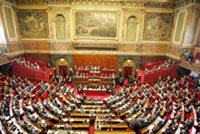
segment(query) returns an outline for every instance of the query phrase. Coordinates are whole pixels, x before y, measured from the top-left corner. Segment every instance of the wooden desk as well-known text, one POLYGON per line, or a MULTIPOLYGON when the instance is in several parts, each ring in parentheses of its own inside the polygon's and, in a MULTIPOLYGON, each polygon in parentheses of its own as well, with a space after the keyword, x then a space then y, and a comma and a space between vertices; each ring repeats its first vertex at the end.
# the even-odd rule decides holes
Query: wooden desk
POLYGON ((63 122, 76 123, 82 123, 86 120, 90 120, 87 118, 63 118, 62 120, 63 122))
MULTIPOLYGON (((111 114, 105 113, 97 113, 93 114, 87 113, 71 113, 70 116, 72 117, 76 117, 83 118, 90 117, 90 115, 94 115, 96 117, 103 117, 104 116, 106 117, 111 114)), ((112 116, 114 119, 115 116, 112 112, 112 116)))
POLYGON ((89 77, 75 77, 74 80, 75 84, 88 84, 88 81, 89 77))
POLYGON ((57 116, 53 114, 44 107, 41 99, 39 97, 39 102, 41 106, 45 109, 45 112, 47 112, 49 118, 50 116, 50 118, 55 120, 58 121, 60 120, 57 116))
POLYGON ((115 131, 96 131, 95 129, 95 134, 136 134, 135 131, 119 131, 121 130, 115 131))
POLYGON ((98 109, 100 110, 94 109, 85 109, 86 114, 87 113, 90 113, 92 111, 95 113, 110 113, 110 110, 106 109, 98 109))
POLYGON ((101 124, 100 127, 101 125, 101 130, 107 130, 108 128, 112 128, 114 130, 127 130, 128 127, 127 124, 101 124))
MULTIPOLYGON (((111 119, 112 124, 125 124, 125 122, 123 120, 119 119, 111 119)), ((95 121, 95 125, 99 125, 103 123, 100 122, 105 121, 106 122, 110 119, 107 118, 105 119, 96 119, 95 121)))
MULTIPOLYGON (((103 101, 88 101, 84 102, 84 105, 95 105, 95 106, 99 105, 103 105, 103 101)), ((105 105, 104 104, 104 106, 105 106, 105 105)))
MULTIPOLYGON (((70 122, 70 126, 72 126, 72 129, 76 129, 80 130, 84 129, 82 130, 88 130, 89 128, 89 124, 82 124, 84 123, 77 124, 79 123, 75 124, 71 123, 70 122)), ((69 124, 63 123, 58 123, 54 126, 64 126, 69 125, 69 124)))
POLYGON ((106 109, 106 106, 104 105, 87 105, 83 104, 83 106, 82 104, 80 108, 89 109, 106 109))
POLYGON ((78 132, 82 134, 81 132, 84 132, 84 134, 89 134, 89 132, 84 130, 85 131, 75 130, 67 130, 57 129, 55 130, 48 130, 47 133, 51 133, 52 132, 56 134, 68 134, 66 133, 71 132, 78 133, 78 132))
POLYGON ((141 110, 143 109, 144 110, 147 106, 149 102, 149 97, 146 101, 146 103, 144 105, 140 110, 141 111, 139 111, 135 114, 134 115, 127 118, 127 120, 129 120, 136 119, 134 118, 142 114, 141 110))
POLYGON ((88 82, 89 85, 91 85, 91 87, 97 87, 101 85, 101 79, 89 79, 88 82))
POLYGON ((115 78, 109 77, 101 77, 101 83, 104 84, 112 84, 112 81, 116 79, 115 78))

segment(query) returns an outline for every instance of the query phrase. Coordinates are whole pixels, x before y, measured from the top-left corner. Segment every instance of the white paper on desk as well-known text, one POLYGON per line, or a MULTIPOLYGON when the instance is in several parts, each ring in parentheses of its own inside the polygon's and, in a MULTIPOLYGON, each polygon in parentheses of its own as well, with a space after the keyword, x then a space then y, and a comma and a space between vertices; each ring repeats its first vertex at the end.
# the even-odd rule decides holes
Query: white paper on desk
POLYGON ((73 119, 68 120, 71 122, 72 122, 75 120, 73 119))
POLYGON ((160 117, 158 117, 158 121, 161 121, 163 119, 160 117))
POLYGON ((42 120, 41 123, 45 123, 45 120, 42 120))
POLYGON ((192 129, 191 134, 196 134, 196 130, 193 126, 192 129))
POLYGON ((150 131, 152 130, 154 126, 152 125, 151 125, 148 127, 150 131))
POLYGON ((117 122, 121 122, 122 120, 121 119, 117 119, 117 122))
POLYGON ((68 118, 64 118, 63 121, 66 122, 68 121, 68 118))

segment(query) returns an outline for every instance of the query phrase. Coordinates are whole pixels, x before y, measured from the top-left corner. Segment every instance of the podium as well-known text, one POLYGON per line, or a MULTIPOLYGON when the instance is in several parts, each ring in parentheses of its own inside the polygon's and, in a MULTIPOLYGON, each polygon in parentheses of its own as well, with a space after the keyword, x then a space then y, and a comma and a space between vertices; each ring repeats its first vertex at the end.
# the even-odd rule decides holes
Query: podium
POLYGON ((97 87, 101 85, 101 79, 89 79, 88 82, 89 86, 90 84, 92 88, 93 88, 97 87))

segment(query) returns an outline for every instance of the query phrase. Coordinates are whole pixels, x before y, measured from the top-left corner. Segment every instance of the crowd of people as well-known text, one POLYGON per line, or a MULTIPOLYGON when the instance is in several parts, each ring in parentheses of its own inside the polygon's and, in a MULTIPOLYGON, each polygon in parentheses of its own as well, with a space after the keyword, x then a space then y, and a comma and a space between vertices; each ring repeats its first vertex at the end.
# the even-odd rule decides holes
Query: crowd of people
POLYGON ((81 94, 83 93, 83 90, 87 91, 91 89, 96 90, 102 91, 105 90, 107 91, 107 94, 114 94, 115 92, 116 86, 114 81, 114 84, 110 85, 109 84, 105 85, 104 84, 96 86, 97 87, 92 87, 92 85, 88 84, 90 85, 85 84, 87 85, 82 86, 82 84, 79 84, 77 88, 78 93, 81 94))
POLYGON ((78 67, 75 65, 74 68, 76 70, 89 70, 93 72, 97 72, 101 70, 100 66, 88 66, 82 67, 84 66, 78 67))
POLYGON ((191 51, 189 51, 189 50, 185 52, 184 55, 185 59, 190 62, 191 65, 192 61, 193 63, 194 57, 191 51))
MULTIPOLYGON (((84 108, 88 106, 88 101, 91 101, 95 109, 88 110, 90 114, 89 118, 94 118, 99 119, 94 113, 100 113, 106 115, 101 117, 96 128, 99 129, 102 124, 112 124, 114 118, 120 119, 119 124, 124 123, 126 124, 137 133, 141 133, 147 126, 149 133, 153 134, 161 131, 165 134, 171 134, 179 132, 181 134, 189 134, 191 131, 195 133, 195 132, 199 131, 198 125, 200 124, 200 106, 199 95, 200 79, 197 77, 183 76, 179 81, 175 78, 171 79, 169 76, 164 80, 160 78, 155 84, 141 84, 136 83, 132 86, 127 87, 121 86, 119 90, 116 91, 115 87, 101 86, 101 88, 106 88, 108 93, 112 93, 112 95, 102 100, 93 98, 89 100, 85 94, 81 98, 78 94, 74 94, 74 89, 64 83, 62 86, 58 83, 63 83, 62 78, 57 78, 56 83, 42 82, 32 82, 28 80, 13 76, 11 77, 0 74, 0 82, 1 88, 0 92, 3 96, 3 98, 0 102, 0 126, 10 133, 36 133, 46 132, 51 129, 51 130, 60 129, 73 130, 72 122, 68 123, 64 126, 60 125, 55 125, 64 121, 63 119, 70 116, 73 113, 87 113, 88 111, 84 108), (95 104, 104 105, 102 108, 96 108, 95 104), (43 96, 47 93, 48 96, 43 96)), ((78 91, 80 94, 84 88, 79 84, 78 91)), ((83 123, 89 123, 85 119, 83 123)), ((110 127, 109 130, 114 131, 110 127)))
POLYGON ((175 61, 171 61, 169 58, 169 60, 165 60, 162 64, 153 66, 153 68, 149 69, 145 68, 144 71, 145 73, 149 73, 158 71, 162 69, 163 68, 167 68, 171 66, 175 65, 175 61))
POLYGON ((73 80, 73 76, 69 75, 63 76, 65 75, 57 75, 52 78, 52 82, 59 83, 67 84, 65 83, 70 84, 71 84, 73 80))
POLYGON ((23 65, 28 68, 30 68, 36 70, 40 70, 41 67, 40 67, 38 63, 35 62, 33 63, 28 60, 26 60, 26 59, 22 57, 17 57, 19 58, 15 58, 11 61, 14 62, 15 62, 23 65))

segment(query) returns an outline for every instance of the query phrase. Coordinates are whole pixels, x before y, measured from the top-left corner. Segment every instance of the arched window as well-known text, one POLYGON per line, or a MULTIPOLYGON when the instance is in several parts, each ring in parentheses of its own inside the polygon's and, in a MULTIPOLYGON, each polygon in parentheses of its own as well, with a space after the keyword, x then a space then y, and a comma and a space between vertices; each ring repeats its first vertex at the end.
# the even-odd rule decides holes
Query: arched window
POLYGON ((127 23, 126 38, 127 41, 136 41, 137 31, 137 21, 136 17, 132 16, 128 18, 127 23))
POLYGON ((5 33, 4 30, 1 18, 0 16, 0 43, 6 43, 5 33))
POLYGON ((66 30, 65 19, 63 15, 59 14, 56 16, 55 28, 56 26, 56 39, 61 40, 67 39, 66 38, 66 30))

